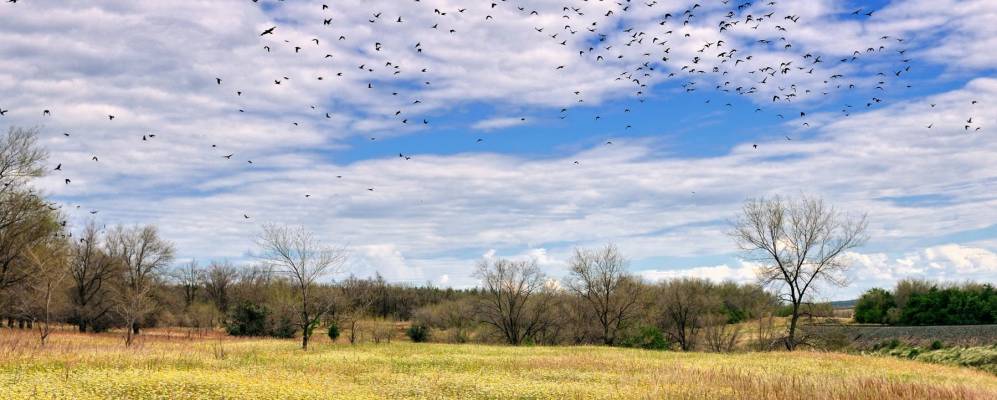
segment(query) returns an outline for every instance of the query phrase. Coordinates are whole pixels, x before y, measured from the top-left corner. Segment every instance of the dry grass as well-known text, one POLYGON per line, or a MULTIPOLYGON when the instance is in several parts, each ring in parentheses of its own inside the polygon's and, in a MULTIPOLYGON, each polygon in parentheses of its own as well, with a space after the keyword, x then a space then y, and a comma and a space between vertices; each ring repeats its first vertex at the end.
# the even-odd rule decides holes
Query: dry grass
POLYGON ((355 346, 319 342, 312 351, 301 353, 294 341, 224 338, 186 339, 183 332, 150 331, 137 346, 126 350, 119 335, 84 335, 68 332, 54 334, 45 348, 38 348, 35 334, 0 329, 0 399, 91 398, 130 398, 153 399, 192 398, 263 399, 344 398, 511 398, 556 399, 606 398, 776 399, 997 399, 997 377, 974 370, 888 358, 826 353, 748 353, 728 355, 647 351, 596 347, 546 347, 520 348, 494 346, 399 343, 355 346))

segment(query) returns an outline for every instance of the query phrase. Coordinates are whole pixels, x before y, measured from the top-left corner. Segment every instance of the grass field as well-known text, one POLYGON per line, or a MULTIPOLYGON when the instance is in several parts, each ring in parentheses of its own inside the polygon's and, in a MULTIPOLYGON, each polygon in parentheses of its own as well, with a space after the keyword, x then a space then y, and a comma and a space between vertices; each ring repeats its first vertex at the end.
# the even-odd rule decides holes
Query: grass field
POLYGON ((2 330, 0 334, 0 399, 91 398, 130 398, 153 399, 192 398, 242 399, 363 398, 520 398, 543 399, 601 398, 874 399, 997 399, 997 377, 980 371, 891 358, 825 353, 745 353, 728 355, 647 351, 597 347, 520 347, 398 343, 354 346, 319 342, 305 354, 294 341, 214 338, 190 340, 163 334, 144 335, 142 341, 130 350, 123 347, 120 336, 56 333, 45 348, 38 348, 35 334, 2 330))

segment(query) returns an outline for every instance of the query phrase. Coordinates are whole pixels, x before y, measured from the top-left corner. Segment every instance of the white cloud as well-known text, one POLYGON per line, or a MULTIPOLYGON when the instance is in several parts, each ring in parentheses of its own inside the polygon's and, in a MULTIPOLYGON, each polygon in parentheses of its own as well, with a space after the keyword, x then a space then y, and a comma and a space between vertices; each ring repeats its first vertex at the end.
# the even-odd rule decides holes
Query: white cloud
POLYGON ((849 273, 856 286, 855 290, 864 290, 875 286, 890 287, 898 280, 910 278, 950 281, 977 281, 994 283, 997 276, 997 254, 993 250, 956 244, 944 244, 907 252, 895 257, 882 253, 863 254, 851 253, 846 256, 852 261, 853 268, 849 273))
POLYGON ((525 124, 526 122, 525 118, 519 117, 503 117, 499 118, 492 118, 479 121, 472 125, 472 129, 483 130, 488 130, 504 128, 525 124))
POLYGON ((756 283, 758 280, 755 272, 757 267, 753 264, 748 262, 742 262, 739 266, 733 267, 726 265, 687 268, 667 270, 654 269, 650 269, 638 271, 638 275, 649 281, 654 282, 684 277, 688 277, 709 279, 716 282, 731 281, 739 283, 756 283))

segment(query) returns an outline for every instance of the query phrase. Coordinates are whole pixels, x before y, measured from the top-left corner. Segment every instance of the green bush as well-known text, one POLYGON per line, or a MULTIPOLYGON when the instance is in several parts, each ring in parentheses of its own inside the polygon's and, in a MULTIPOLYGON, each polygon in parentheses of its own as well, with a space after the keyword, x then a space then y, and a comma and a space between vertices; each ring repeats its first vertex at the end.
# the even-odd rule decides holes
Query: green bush
POLYGON ((275 321, 272 329, 269 333, 270 336, 287 339, 294 338, 298 328, 293 322, 291 318, 287 316, 282 316, 275 321))
POLYGON ((893 296, 889 291, 879 288, 873 288, 862 295, 858 300, 855 306, 854 315, 855 321, 861 323, 884 323, 888 322, 887 314, 888 310, 896 306, 893 296))
POLYGON ((235 305, 230 313, 226 326, 226 330, 229 335, 238 336, 265 336, 268 334, 267 329, 267 323, 270 313, 266 307, 247 302, 235 305))
POLYGON ((334 322, 329 325, 327 333, 329 337, 332 341, 336 341, 340 335, 340 330, 337 323, 334 322))
POLYGON ((427 342, 430 336, 429 327, 421 324, 413 324, 406 330, 406 334, 412 342, 420 343, 419 342, 427 342))
POLYGON ((931 343, 930 348, 932 350, 938 350, 943 348, 944 347, 942 342, 939 340, 935 340, 931 343))
POLYGON ((992 285, 967 285, 963 287, 955 287, 943 288, 933 287, 926 292, 912 294, 902 311, 898 323, 905 325, 961 325, 992 324, 997 323, 997 292, 992 285))
POLYGON ((651 350, 666 350, 670 348, 670 344, 658 327, 650 326, 641 326, 634 332, 625 336, 619 341, 619 345, 623 347, 641 348, 651 350))

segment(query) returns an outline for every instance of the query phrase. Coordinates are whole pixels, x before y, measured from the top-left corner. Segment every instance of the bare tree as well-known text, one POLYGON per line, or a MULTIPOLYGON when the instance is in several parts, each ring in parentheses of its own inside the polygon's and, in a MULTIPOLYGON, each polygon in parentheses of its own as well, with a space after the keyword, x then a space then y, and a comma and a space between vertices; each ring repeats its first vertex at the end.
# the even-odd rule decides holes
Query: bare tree
POLYGON ((335 297, 336 301, 336 308, 334 317, 337 324, 344 327, 348 326, 350 331, 348 338, 351 345, 355 344, 361 340, 361 320, 368 315, 375 301, 374 290, 369 280, 360 279, 352 275, 343 281, 339 288, 339 295, 335 297))
POLYGON ((16 268, 24 263, 18 263, 18 258, 36 242, 45 238, 58 229, 54 224, 58 217, 44 200, 25 185, 30 179, 43 176, 45 169, 43 165, 47 158, 47 152, 37 143, 38 129, 27 129, 11 127, 5 136, 0 136, 0 292, 16 284, 26 278, 26 268, 16 268))
POLYGON ((576 249, 570 263, 570 274, 565 281, 566 285, 570 290, 583 299, 601 329, 601 340, 603 344, 612 345, 616 340, 618 332, 634 319, 638 310, 639 286, 627 272, 628 262, 614 245, 609 245, 598 251, 593 251, 576 249))
POLYGON ((193 304, 196 299, 198 290, 202 283, 204 273, 195 259, 191 261, 180 266, 175 269, 172 274, 174 281, 178 284, 182 291, 184 304, 184 310, 188 310, 193 304))
POLYGON ((762 264, 757 273, 763 284, 777 286, 783 300, 791 303, 792 311, 785 341, 786 348, 793 351, 798 345, 797 330, 801 307, 820 281, 835 286, 843 286, 847 284, 844 274, 850 266, 842 256, 847 250, 862 245, 867 239, 865 232, 867 225, 865 216, 849 217, 826 205, 821 199, 803 196, 796 199, 784 199, 777 196, 769 199, 764 198, 749 200, 745 203, 741 217, 734 221, 731 235, 748 258, 762 264))
POLYGON ((525 261, 514 261, 502 259, 490 260, 486 259, 479 262, 475 276, 481 280, 483 293, 477 305, 477 313, 482 322, 495 328, 506 342, 513 345, 518 345, 531 338, 548 323, 547 308, 550 298, 545 292, 549 289, 547 279, 537 266, 535 260, 525 261))
POLYGON ((94 330, 96 321, 102 318, 110 311, 112 306, 109 296, 110 283, 117 273, 119 264, 104 251, 102 236, 95 222, 90 221, 80 233, 80 238, 71 248, 70 271, 71 283, 70 298, 73 308, 73 316, 77 323, 80 332, 86 332, 88 328, 94 330))
POLYGON ((25 252, 31 271, 30 285, 35 307, 38 311, 32 318, 39 321, 38 328, 41 346, 45 345, 47 339, 53 330, 51 323, 54 297, 64 293, 62 284, 68 275, 68 267, 69 249, 66 240, 58 236, 52 236, 46 240, 30 248, 25 252))
POLYGON ((704 321, 703 334, 704 341, 708 350, 715 352, 729 352, 733 351, 740 337, 741 331, 741 327, 736 324, 728 324, 728 315, 724 314, 713 313, 706 316, 704 321))
POLYGON ((287 275, 295 288, 299 303, 298 316, 298 325, 302 330, 302 349, 307 350, 309 340, 322 317, 331 306, 331 302, 324 301, 311 294, 318 280, 328 275, 341 272, 347 259, 346 248, 322 245, 316 237, 302 227, 290 227, 272 224, 265 224, 258 241, 263 253, 259 256, 277 272, 287 275))
POLYGON ((126 335, 126 345, 131 346, 134 337, 139 331, 139 324, 146 315, 154 310, 155 306, 151 293, 164 268, 174 259, 174 247, 171 243, 160 238, 154 226, 126 228, 119 225, 109 233, 108 246, 110 256, 121 263, 121 279, 117 287, 116 308, 125 323, 126 335))
POLYGON ((231 286, 236 282, 240 272, 236 268, 227 262, 212 262, 203 275, 203 282, 206 293, 208 297, 222 313, 229 311, 231 286))
POLYGON ((43 164, 48 156, 47 152, 37 144, 38 130, 10 127, 6 136, 0 138, 0 195, 19 189, 23 183, 32 178, 42 176, 45 170, 43 164))
POLYGON ((706 315, 717 306, 718 300, 710 296, 711 282, 705 279, 689 278, 680 278, 664 282, 658 286, 658 300, 661 314, 660 324, 663 330, 671 340, 679 344, 682 350, 687 351, 695 349, 699 338, 700 330, 704 325, 706 315))
POLYGON ((29 190, 21 189, 4 191, 0 196, 0 292, 19 283, 27 278, 30 270, 22 259, 26 251, 37 243, 59 232, 61 228, 59 221, 59 215, 40 197, 29 190))

